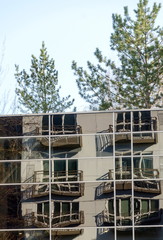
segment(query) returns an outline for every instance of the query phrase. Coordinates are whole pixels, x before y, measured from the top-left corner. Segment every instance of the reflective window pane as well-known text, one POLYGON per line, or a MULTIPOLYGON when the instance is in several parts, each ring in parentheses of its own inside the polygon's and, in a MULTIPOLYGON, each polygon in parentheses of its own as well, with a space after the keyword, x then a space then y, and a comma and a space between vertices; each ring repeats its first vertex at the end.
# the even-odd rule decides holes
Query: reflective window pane
POLYGON ((135 229, 135 240, 162 240, 163 232, 163 228, 153 227, 149 226, 151 227, 144 228, 146 227, 139 229, 135 229))
POLYGON ((126 156, 131 155, 131 134, 127 134, 125 133, 123 134, 115 134, 115 155, 117 156, 122 155, 126 156))
POLYGON ((116 113, 115 116, 115 132, 130 132, 131 130, 131 113, 129 112, 118 112, 120 113, 116 113))
POLYGON ((49 142, 47 137, 40 137, 36 138, 6 138, 0 139, 0 160, 8 160, 35 159, 44 159, 49 158, 49 151, 48 142, 49 142))
POLYGON ((49 161, 47 160, 36 160, 34 161, 10 161, 0 162, 0 183, 32 183, 45 182, 49 181, 49 161))
POLYGON ((11 229, 30 228, 28 227, 36 228, 40 226, 43 227, 47 227, 47 223, 46 220, 48 219, 49 222, 49 213, 47 214, 48 209, 47 208, 46 203, 50 204, 49 203, 49 201, 48 186, 42 185, 28 185, 22 186, 16 185, 14 186, 0 186, 0 194, 1 192, 0 205, 1 216, 0 227, 2 229, 11 229), (42 207, 35 199, 39 197, 44 197, 44 201, 42 203, 42 207), (41 224, 40 223, 40 219, 42 219, 41 224), (46 224, 43 223, 46 222, 46 224))
POLYGON ((118 227, 117 230, 117 240, 132 240, 133 239, 132 228, 124 228, 118 227))
POLYGON ((118 157, 116 157, 115 160, 115 175, 116 179, 131 179, 132 175, 131 168, 131 158, 120 156, 118 157))
POLYGON ((13 136, 22 136, 23 133, 22 124, 23 126, 22 121, 22 117, 20 116, 12 116, 10 117, 0 117, 0 137, 13 136))
POLYGON ((26 230, 24 231, 4 231, 0 232, 0 239, 5 240, 12 240, 10 239, 17 240, 30 240, 28 239, 34 240, 32 239, 39 240, 49 240, 50 238, 49 231, 41 230, 26 230))
POLYGON ((101 135, 96 135, 95 139, 96 141, 96 155, 97 157, 102 156, 112 156, 113 154, 113 135, 105 134, 101 135))

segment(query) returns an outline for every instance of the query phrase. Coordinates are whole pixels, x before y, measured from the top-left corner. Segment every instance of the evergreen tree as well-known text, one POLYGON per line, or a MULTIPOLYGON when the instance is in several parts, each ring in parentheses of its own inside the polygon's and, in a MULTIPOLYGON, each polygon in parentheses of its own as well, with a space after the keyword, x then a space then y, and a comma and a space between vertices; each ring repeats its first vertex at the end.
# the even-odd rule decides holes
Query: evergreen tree
MULTIPOLYGON (((163 29, 159 26, 155 26, 156 19, 162 4, 153 4, 152 10, 148 6, 148 0, 139 0, 136 11, 134 9, 135 18, 131 19, 128 12, 128 7, 124 7, 124 17, 117 14, 112 14, 113 24, 113 32, 110 39, 111 45, 110 44, 111 49, 117 52, 117 56, 119 61, 119 65, 116 65, 114 61, 103 57, 98 48, 95 53, 95 54, 99 62, 105 64, 105 77, 103 79, 103 84, 98 87, 102 87, 99 92, 98 98, 101 97, 102 90, 106 93, 102 96, 106 96, 109 91, 108 100, 112 99, 107 105, 111 107, 144 108, 149 108, 153 106, 158 106, 162 107, 163 85, 163 29), (112 76, 109 80, 109 87, 108 84, 108 76, 106 76, 108 69, 110 70, 112 76)), ((95 84, 95 90, 97 86, 96 78, 92 72, 96 75, 93 65, 88 69, 92 71, 90 75, 81 68, 77 67, 77 63, 73 62, 72 67, 77 77, 77 83, 80 91, 80 95, 84 97, 89 103, 89 95, 87 98, 88 87, 93 89, 95 84)), ((99 107, 100 109, 103 103, 99 101, 99 107)), ((91 95, 94 100, 93 92, 91 89, 91 95)), ((100 74, 98 70, 96 74, 100 74)))
POLYGON ((77 80, 76 80, 79 91, 80 96, 86 100, 90 105, 90 109, 95 110, 99 109, 102 110, 107 109, 113 106, 113 102, 114 96, 112 91, 111 93, 111 87, 112 85, 108 73, 107 75, 107 70, 104 65, 103 67, 102 61, 104 61, 104 60, 101 53, 97 48, 95 52, 96 53, 94 53, 98 60, 98 64, 96 66, 94 65, 89 61, 87 61, 87 66, 89 70, 89 72, 85 71, 82 67, 78 67, 76 62, 74 60, 72 63, 72 69, 74 70, 74 74, 77 76, 77 80))
POLYGON ((61 87, 58 84, 58 73, 55 68, 55 64, 54 60, 49 58, 44 42, 42 42, 42 47, 40 50, 40 55, 38 59, 32 54, 31 61, 30 73, 27 73, 26 70, 19 71, 19 65, 14 66, 16 67, 15 79, 16 78, 18 86, 16 89, 16 93, 18 97, 18 101, 20 105, 20 109, 23 111, 26 111, 34 113, 39 113, 56 112, 63 111, 68 108, 73 104, 74 100, 70 100, 70 95, 66 97, 62 98, 60 97, 59 92, 61 87))

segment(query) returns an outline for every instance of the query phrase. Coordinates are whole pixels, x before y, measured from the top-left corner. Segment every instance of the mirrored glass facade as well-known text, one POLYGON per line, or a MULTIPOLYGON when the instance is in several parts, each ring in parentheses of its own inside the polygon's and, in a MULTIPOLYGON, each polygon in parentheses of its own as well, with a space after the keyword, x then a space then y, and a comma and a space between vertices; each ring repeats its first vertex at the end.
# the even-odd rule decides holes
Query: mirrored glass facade
POLYGON ((142 240, 146 239, 155 240, 163 240, 163 118, 163 110, 137 110, 114 111, 77 113, 65 113, 36 115, 0 116, 0 240, 96 240, 142 240))

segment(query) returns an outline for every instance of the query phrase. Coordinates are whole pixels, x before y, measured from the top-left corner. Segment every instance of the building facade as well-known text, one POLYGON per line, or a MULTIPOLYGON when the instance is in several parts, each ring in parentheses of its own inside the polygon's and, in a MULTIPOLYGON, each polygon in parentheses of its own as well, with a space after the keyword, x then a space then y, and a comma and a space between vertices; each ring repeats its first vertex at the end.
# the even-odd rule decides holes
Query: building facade
POLYGON ((63 113, 53 114, 0 116, 0 122, 0 240, 107 240, 163 240, 163 114, 163 110, 157 109, 155 110, 130 110, 74 113, 63 113))

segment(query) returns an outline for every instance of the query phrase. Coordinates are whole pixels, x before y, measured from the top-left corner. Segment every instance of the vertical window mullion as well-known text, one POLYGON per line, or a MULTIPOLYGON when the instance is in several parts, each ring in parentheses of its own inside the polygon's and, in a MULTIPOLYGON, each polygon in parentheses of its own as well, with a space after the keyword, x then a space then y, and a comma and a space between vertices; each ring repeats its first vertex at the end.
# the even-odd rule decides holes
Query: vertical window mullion
POLYGON ((49 186, 49 223, 50 239, 48 240, 52 240, 52 229, 51 231, 52 227, 52 208, 51 203, 52 205, 51 198, 51 189, 52 173, 52 168, 51 153, 51 132, 53 129, 53 123, 52 119, 53 117, 49 115, 49 160, 48 158, 49 162, 49 184, 48 182, 49 186))
POLYGON ((114 240, 117 240, 117 234, 116 221, 117 217, 116 210, 116 203, 117 205, 116 198, 116 175, 115 162, 116 158, 115 157, 115 135, 116 129, 115 118, 115 114, 117 113, 113 112, 113 165, 114 177, 113 181, 114 185, 114 240))
POLYGON ((135 235, 134 220, 134 211, 135 213, 134 206, 134 197, 135 199, 134 192, 134 165, 133 150, 133 126, 134 128, 133 124, 134 120, 133 114, 134 116, 134 112, 129 113, 131 114, 130 119, 131 117, 131 184, 132 188, 131 193, 131 211, 132 227, 132 239, 135 240, 135 235))

